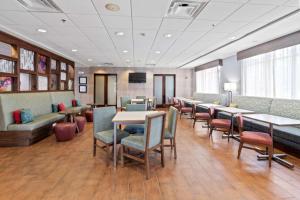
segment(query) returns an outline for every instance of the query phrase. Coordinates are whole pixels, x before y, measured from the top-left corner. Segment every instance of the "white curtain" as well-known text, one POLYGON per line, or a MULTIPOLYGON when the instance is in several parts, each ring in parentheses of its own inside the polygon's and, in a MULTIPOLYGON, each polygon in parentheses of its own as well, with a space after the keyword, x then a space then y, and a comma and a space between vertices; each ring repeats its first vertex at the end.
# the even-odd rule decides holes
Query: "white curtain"
POLYGON ((299 87, 300 83, 300 45, 290 47, 263 54, 245 59, 240 61, 241 65, 242 81, 242 94, 248 96, 255 96, 268 97, 279 98, 300 99, 300 92, 299 88, 297 90, 297 86, 299 87))
POLYGON ((220 80, 219 66, 215 67, 199 71, 196 72, 196 91, 200 93, 219 93, 219 78, 220 80))

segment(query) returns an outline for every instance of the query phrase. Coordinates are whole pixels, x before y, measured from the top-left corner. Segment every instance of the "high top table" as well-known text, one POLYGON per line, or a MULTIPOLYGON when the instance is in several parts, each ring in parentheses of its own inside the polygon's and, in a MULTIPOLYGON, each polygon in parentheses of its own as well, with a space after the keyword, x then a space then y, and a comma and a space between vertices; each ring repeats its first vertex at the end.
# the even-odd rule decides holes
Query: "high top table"
MULTIPOLYGON (((298 120, 273 115, 265 114, 250 114, 248 115, 243 115, 243 117, 262 122, 268 123, 269 125, 269 129, 271 137, 274 138, 273 135, 273 127, 274 125, 281 126, 287 126, 300 125, 300 121, 298 120)), ((284 154, 273 154, 272 159, 277 162, 289 168, 293 168, 294 166, 293 164, 285 160, 282 159, 288 155, 284 154)), ((261 160, 268 159, 269 157, 269 155, 257 155, 258 159, 261 160)), ((274 139, 273 142, 274 144, 274 139)))
POLYGON ((206 103, 201 103, 197 105, 197 106, 205 108, 210 108, 213 107, 211 108, 221 107, 225 107, 223 106, 218 104, 206 103))
POLYGON ((146 119, 147 114, 151 114, 159 112, 160 111, 138 111, 132 112, 124 111, 122 112, 117 112, 117 113, 112 120, 113 124, 114 123, 113 145, 114 145, 113 160, 113 164, 114 168, 116 168, 117 158, 117 144, 116 142, 117 128, 119 125, 138 124, 144 124, 146 119))
POLYGON ((234 118, 234 115, 239 114, 245 114, 254 113, 254 111, 253 111, 242 109, 237 108, 233 107, 215 107, 216 110, 228 113, 231 115, 231 130, 229 135, 224 135, 224 137, 229 137, 235 139, 239 141, 239 137, 234 135, 234 129, 233 131, 234 123, 233 125, 234 121, 233 122, 234 118))

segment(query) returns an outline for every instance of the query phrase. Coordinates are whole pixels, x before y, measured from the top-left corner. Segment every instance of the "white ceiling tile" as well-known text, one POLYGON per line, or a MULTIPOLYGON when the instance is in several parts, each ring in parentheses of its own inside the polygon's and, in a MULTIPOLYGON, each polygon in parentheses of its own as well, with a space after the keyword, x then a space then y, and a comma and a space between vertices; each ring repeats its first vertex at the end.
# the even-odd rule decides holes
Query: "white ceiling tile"
POLYGON ((96 11, 91 1, 89 0, 55 0, 55 2, 60 9, 64 11, 63 12, 67 13, 82 14, 96 14, 96 11))
POLYGON ((25 12, 26 11, 22 5, 18 2, 15 0, 1 0, 1 3, 0 10, 5 10, 9 11, 7 10, 14 11, 21 11, 25 12))
POLYGON ((190 31, 199 32, 208 31, 212 29, 213 29, 214 25, 216 25, 220 22, 219 21, 213 20, 194 20, 190 26, 188 27, 186 31, 190 31))
POLYGON ((161 19, 159 18, 153 18, 137 17, 133 17, 133 28, 136 29, 153 30, 157 30, 162 22, 162 17, 161 19))
POLYGON ((227 21, 224 21, 216 25, 213 29, 215 32, 219 32, 230 33, 234 32, 238 30, 244 26, 245 26, 249 23, 245 22, 241 22, 233 21, 225 20, 227 21))
POLYGON ((42 25, 43 23, 37 18, 33 16, 29 13, 27 12, 9 11, 1 11, 0 14, 0 16, 4 17, 8 19, 14 23, 14 24, 27 25, 42 25))
POLYGON ((164 16, 167 12, 170 2, 169 0, 132 0, 132 14, 133 16, 144 17, 156 17, 160 18, 164 16))
POLYGON ((189 19, 178 19, 168 18, 164 18, 161 26, 161 29, 166 30, 170 30, 183 31, 191 22, 191 20, 189 19))
POLYGON ((280 6, 276 8, 260 17, 255 20, 255 21, 262 22, 270 22, 277 19, 294 11, 298 8, 295 7, 285 6, 280 6))
POLYGON ((114 16, 102 16, 103 21, 106 27, 111 28, 116 28, 127 29, 131 29, 132 22, 131 24, 131 19, 130 17, 114 16))
POLYGON ((300 8, 298 7, 300 7, 300 3, 299 0, 290 0, 286 1, 284 5, 288 6, 292 6, 300 8))
POLYGON ((35 12, 31 14, 35 15, 34 16, 42 21, 46 24, 50 26, 51 26, 58 27, 56 26, 65 27, 74 26, 74 25, 71 21, 67 16, 66 14, 62 13, 47 13, 35 12), (63 19, 67 21, 63 22, 62 21, 63 19))
POLYGON ((260 0, 250 0, 249 3, 252 4, 265 4, 276 5, 280 5, 284 4, 285 1, 286 3, 286 0, 262 0, 264 1, 260 0))
POLYGON ((241 7, 242 3, 241 2, 237 3, 233 3, 215 2, 210 2, 201 12, 197 17, 196 19, 200 19, 217 20, 222 20, 231 14, 240 7, 241 7))
POLYGON ((78 14, 68 14, 68 17, 79 27, 103 27, 102 21, 101 20, 98 15, 94 15, 78 14))
POLYGON ((228 18, 228 20, 233 21, 243 21, 248 22, 252 21, 261 16, 267 12, 272 10, 272 9, 276 7, 273 5, 261 5, 247 4, 244 6, 228 18))

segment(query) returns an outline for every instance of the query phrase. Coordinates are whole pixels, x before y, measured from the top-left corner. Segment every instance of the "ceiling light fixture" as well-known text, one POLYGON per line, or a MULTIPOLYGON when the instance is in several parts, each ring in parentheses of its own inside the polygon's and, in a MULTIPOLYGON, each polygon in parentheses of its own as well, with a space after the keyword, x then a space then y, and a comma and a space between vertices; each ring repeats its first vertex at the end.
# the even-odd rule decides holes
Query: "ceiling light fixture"
POLYGON ((77 52, 79 50, 76 49, 72 49, 72 52, 77 52))
POLYGON ((109 3, 105 5, 105 8, 110 11, 115 12, 119 11, 120 9, 119 5, 111 3, 109 3))
POLYGON ((115 32, 115 35, 120 36, 124 36, 126 34, 123 32, 115 32))
POLYGON ((128 50, 124 50, 121 52, 125 53, 128 53, 128 50))
POLYGON ((237 37, 233 36, 229 38, 232 40, 235 40, 236 38, 237 37))
POLYGON ((162 52, 158 51, 155 51, 156 54, 160 54, 162 52))
POLYGON ((37 28, 37 31, 42 33, 46 33, 47 31, 48 30, 44 29, 39 28, 38 30, 37 28))
POLYGON ((171 38, 172 36, 172 34, 168 33, 163 36, 166 38, 171 38))

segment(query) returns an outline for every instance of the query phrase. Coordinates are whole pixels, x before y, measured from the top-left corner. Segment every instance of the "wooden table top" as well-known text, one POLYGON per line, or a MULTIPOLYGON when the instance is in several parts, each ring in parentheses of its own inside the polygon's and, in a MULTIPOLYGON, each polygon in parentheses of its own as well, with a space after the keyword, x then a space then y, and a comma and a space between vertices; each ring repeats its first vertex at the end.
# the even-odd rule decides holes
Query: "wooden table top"
POLYGON ((80 110, 79 110, 75 108, 67 108, 66 110, 58 112, 60 113, 58 114, 75 114, 80 113, 80 110))
POLYGON ((147 115, 150 114, 158 113, 160 111, 135 111, 133 112, 129 111, 127 111, 122 112, 118 112, 114 117, 112 120, 112 122, 129 123, 144 123, 147 115))
POLYGON ((284 117, 267 114, 245 114, 247 115, 243 115, 243 117, 256 120, 259 121, 268 123, 280 126, 287 126, 296 125, 300 125, 300 120, 293 119, 284 117))
POLYGON ((243 113, 247 114, 248 113, 254 113, 254 111, 253 111, 242 109, 237 108, 233 107, 217 107, 214 109, 221 111, 222 111, 233 114, 243 113))

